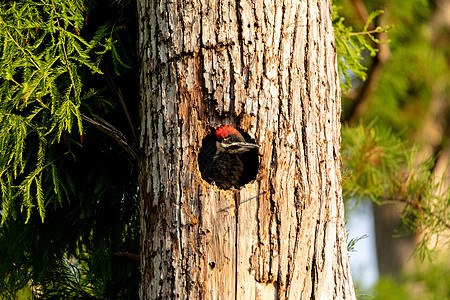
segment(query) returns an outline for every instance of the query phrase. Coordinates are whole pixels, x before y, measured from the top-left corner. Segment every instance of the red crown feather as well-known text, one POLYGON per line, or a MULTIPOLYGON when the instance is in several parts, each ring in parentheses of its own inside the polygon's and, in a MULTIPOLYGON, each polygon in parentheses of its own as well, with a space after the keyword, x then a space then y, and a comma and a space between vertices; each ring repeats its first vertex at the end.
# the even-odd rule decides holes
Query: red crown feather
POLYGON ((241 135, 239 131, 234 127, 230 125, 223 125, 219 127, 215 132, 217 138, 225 138, 231 134, 237 136, 235 137, 240 137, 241 135))

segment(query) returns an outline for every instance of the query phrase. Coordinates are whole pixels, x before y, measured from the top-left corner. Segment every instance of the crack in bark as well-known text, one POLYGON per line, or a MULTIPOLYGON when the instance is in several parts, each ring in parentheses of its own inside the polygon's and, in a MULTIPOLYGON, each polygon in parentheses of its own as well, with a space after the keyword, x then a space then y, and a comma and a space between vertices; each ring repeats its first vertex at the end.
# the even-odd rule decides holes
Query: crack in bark
POLYGON ((234 263, 235 269, 235 296, 235 300, 239 299, 238 298, 238 247, 238 242, 239 222, 239 213, 240 197, 240 193, 239 191, 235 191, 235 240, 235 265, 234 263))
MULTIPOLYGON (((286 278, 285 289, 286 293, 285 294, 286 298, 289 298, 291 281, 292 281, 293 271, 291 271, 291 263, 292 265, 292 269, 295 269, 295 263, 294 261, 297 255, 299 239, 300 228, 300 224, 301 216, 299 218, 299 209, 297 209, 296 217, 297 221, 295 232, 295 238, 291 258, 288 264, 288 270, 286 278)), ((294 19, 294 23, 293 38, 290 53, 291 51, 291 57, 295 53, 296 38, 298 26, 299 10, 297 10, 294 19)), ((293 68, 294 61, 295 60, 291 59, 288 70, 288 81, 289 83, 293 81, 291 71, 293 68)), ((287 118, 291 120, 291 102, 293 101, 288 101, 288 114, 287 118)), ((292 100, 293 91, 292 90, 292 85, 288 83, 288 95, 290 95, 292 100)), ((300 199, 298 192, 298 187, 294 185, 294 194, 296 199, 300 199)), ((296 168, 295 173, 296 173, 295 178, 299 177, 298 172, 301 168, 296 168)), ((283 5, 282 11, 284 17, 285 8, 283 5)), ((281 35, 284 34, 282 30, 281 35)), ((302 141, 305 142, 305 140, 302 141)), ((301 215, 301 209, 300 212, 301 215)))
POLYGON ((315 255, 317 254, 317 237, 320 226, 320 221, 316 219, 316 224, 314 240, 313 239, 314 245, 313 256, 312 260, 311 269, 311 294, 310 298, 311 300, 315 300, 315 284, 317 284, 318 274, 318 268, 316 259, 315 255))
POLYGON ((278 203, 273 200, 273 197, 271 197, 270 202, 270 209, 271 215, 269 223, 269 240, 270 250, 269 263, 268 278, 268 282, 272 283, 275 279, 273 278, 277 278, 277 274, 273 274, 272 265, 272 259, 274 256, 274 252, 277 251, 279 256, 280 244, 280 225, 281 223, 278 217, 279 211, 278 207, 278 203), (276 250, 275 247, 271 233, 271 225, 274 220, 275 218, 276 226, 276 232, 277 242, 278 246, 276 250))
POLYGON ((234 71, 234 64, 232 58, 232 56, 230 52, 230 48, 228 46, 227 48, 227 54, 229 63, 230 71, 230 92, 229 90, 230 96, 230 113, 234 113, 235 109, 235 98, 236 100, 234 88, 235 84, 234 71))
POLYGON ((243 23, 241 11, 241 0, 236 0, 236 16, 238 28, 238 40, 240 47, 240 53, 241 73, 242 77, 243 75, 244 81, 244 88, 247 89, 248 87, 248 75, 246 78, 243 73, 244 71, 244 44, 242 30, 243 32, 243 23))
MULTIPOLYGON (((305 51, 304 52, 304 73, 305 91, 308 99, 301 99, 300 103, 302 110, 302 119, 301 121, 302 125, 301 129, 302 133, 302 144, 304 153, 303 157, 304 157, 305 166, 308 170, 308 145, 306 128, 308 121, 306 116, 310 113, 306 109, 305 101, 310 102, 310 93, 308 81, 309 76, 308 75, 309 66, 308 68, 309 37, 309 10, 310 2, 308 1, 306 13, 306 18, 307 22, 306 27, 306 43, 304 47, 305 51)), ((309 174, 310 173, 306 172, 306 182, 310 182, 309 174)))
MULTIPOLYGON (((184 17, 183 15, 185 11, 185 9, 182 4, 185 2, 183 1, 178 1, 177 4, 177 8, 179 13, 178 20, 182 20, 180 21, 181 25, 181 36, 184 37, 185 37, 185 30, 184 17)), ((181 52, 191 52, 189 51, 185 51, 185 44, 186 44, 183 40, 182 44, 182 48, 181 52)))
POLYGON ((326 244, 327 232, 327 227, 328 221, 326 217, 324 222, 323 229, 323 235, 321 256, 322 262, 321 260, 322 265, 322 269, 321 267, 320 271, 323 271, 323 266, 325 265, 325 261, 326 255, 325 250, 326 250, 325 246, 327 243, 326 244))
MULTIPOLYGON (((272 279, 275 277, 272 273, 272 265, 273 250, 273 245, 271 237, 271 224, 275 214, 276 224, 276 231, 277 238, 280 239, 280 225, 278 221, 277 210, 277 206, 275 200, 274 201, 273 196, 276 190, 273 184, 273 181, 270 181, 270 185, 269 185, 271 193, 268 196, 270 205, 269 209, 271 214, 269 221, 268 228, 269 250, 270 255, 269 260, 269 266, 267 278, 268 278, 270 283, 270 278, 272 274, 272 279)), ((272 154, 271 173, 277 174, 277 162, 278 160, 276 148, 277 150, 275 138, 272 141, 273 145, 272 154)), ((278 239, 278 251, 280 244, 278 239)))
MULTIPOLYGON (((184 293, 187 294, 189 281, 189 272, 186 272, 183 262, 182 245, 182 226, 181 221, 182 209, 182 205, 181 201, 183 192, 181 186, 182 185, 181 178, 181 172, 180 172, 183 168, 183 159, 178 159, 178 184, 177 182, 178 197, 175 197, 176 205, 176 242, 178 243, 177 248, 180 267, 179 266, 180 280, 184 270, 185 273, 185 284, 183 285, 184 293)), ((183 99, 185 87, 182 84, 181 79, 178 78, 177 87, 177 99, 183 99)), ((184 157, 183 156, 182 138, 179 133, 177 137, 178 141, 178 145, 181 145, 180 150, 180 158, 184 157)), ((178 119, 178 132, 182 132, 182 128, 183 124, 178 119)), ((173 275, 174 280, 174 286, 173 290, 175 295, 176 279, 176 269, 173 275)), ((179 110, 177 104, 175 104, 175 110, 174 114, 178 115, 179 110)), ((181 74, 180 73, 175 63, 174 67, 176 71, 176 74, 181 74)), ((171 153, 175 153, 175 149, 172 149, 171 153)), ((173 147, 175 143, 173 143, 172 146, 173 147)))

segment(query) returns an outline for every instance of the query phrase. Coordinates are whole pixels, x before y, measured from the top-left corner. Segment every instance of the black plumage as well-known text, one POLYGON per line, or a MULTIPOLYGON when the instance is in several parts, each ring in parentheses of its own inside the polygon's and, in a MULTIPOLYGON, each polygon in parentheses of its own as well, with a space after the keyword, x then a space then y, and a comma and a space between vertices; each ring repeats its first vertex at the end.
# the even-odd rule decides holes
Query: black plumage
POLYGON ((218 128, 213 134, 209 135, 203 139, 203 146, 200 151, 198 159, 199 167, 203 179, 209 183, 213 183, 218 187, 222 189, 238 188, 256 178, 258 166, 258 146, 254 143, 245 139, 243 135, 232 126, 225 125, 218 128))

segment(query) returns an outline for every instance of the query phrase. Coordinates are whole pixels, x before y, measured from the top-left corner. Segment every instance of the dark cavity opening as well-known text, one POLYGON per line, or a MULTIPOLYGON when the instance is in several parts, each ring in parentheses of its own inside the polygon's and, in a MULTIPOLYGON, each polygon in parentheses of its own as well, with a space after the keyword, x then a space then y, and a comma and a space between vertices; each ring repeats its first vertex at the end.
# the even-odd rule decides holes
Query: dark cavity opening
MULTIPOLYGON (((259 167, 259 148, 253 148, 241 153, 236 153, 236 148, 239 144, 233 144, 226 148, 229 152, 223 150, 218 152, 217 143, 222 141, 216 137, 216 128, 211 133, 204 137, 202 141, 202 146, 198 155, 198 164, 202 179, 211 184, 215 184, 218 188, 226 190, 233 188, 239 188, 253 180, 256 179, 259 167)), ((255 141, 244 130, 237 129, 242 136, 245 143, 257 145, 255 141)))

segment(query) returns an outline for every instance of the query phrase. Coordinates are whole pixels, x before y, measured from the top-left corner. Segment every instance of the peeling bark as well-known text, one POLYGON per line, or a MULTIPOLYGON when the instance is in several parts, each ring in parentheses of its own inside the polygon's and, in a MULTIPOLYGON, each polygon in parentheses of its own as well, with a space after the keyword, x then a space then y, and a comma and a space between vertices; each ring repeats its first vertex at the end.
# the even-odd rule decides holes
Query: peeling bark
POLYGON ((331 23, 331 4, 327 1, 211 1, 162 0, 158 1, 138 1, 141 93, 140 179, 141 205, 141 299, 183 298, 194 299, 355 299, 348 260, 341 186, 340 134, 340 96, 333 31, 331 23), (197 157, 203 137, 220 124, 236 125, 250 134, 260 146, 260 167, 257 179, 238 190, 222 191, 202 180, 197 163, 197 157))

